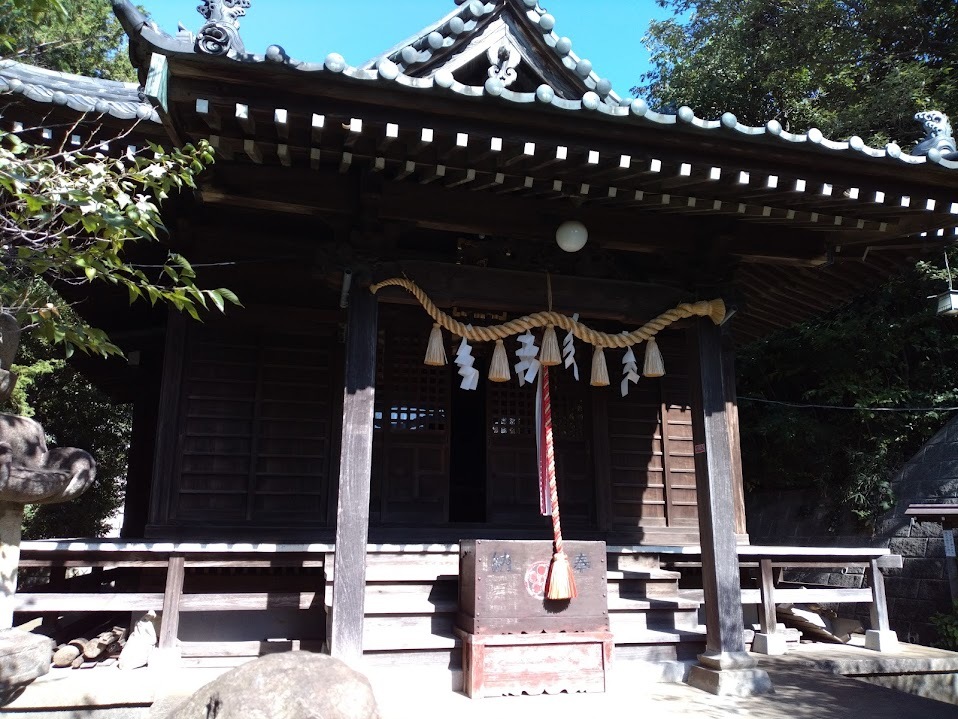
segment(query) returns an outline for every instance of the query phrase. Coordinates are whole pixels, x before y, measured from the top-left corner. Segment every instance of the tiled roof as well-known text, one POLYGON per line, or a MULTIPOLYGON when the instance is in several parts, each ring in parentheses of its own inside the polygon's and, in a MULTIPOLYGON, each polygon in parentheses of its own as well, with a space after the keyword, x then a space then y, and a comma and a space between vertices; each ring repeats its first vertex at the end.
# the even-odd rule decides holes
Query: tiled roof
POLYGON ((65 106, 79 112, 106 115, 122 120, 144 120, 160 123, 158 115, 152 106, 142 97, 136 84, 119 82, 53 71, 8 60, 0 62, 0 94, 9 93, 17 94, 35 102, 65 106))
POLYGON ((416 76, 418 67, 428 63, 436 57, 461 51, 482 27, 486 19, 511 6, 515 13, 556 57, 576 83, 597 94, 606 102, 615 105, 623 104, 621 98, 613 92, 611 82, 596 73, 590 60, 580 57, 572 51, 572 40, 555 33, 556 18, 541 7, 536 0, 502 0, 484 3, 480 0, 457 0, 458 8, 444 18, 382 54, 360 65, 360 69, 374 69, 385 59, 398 65, 403 74, 416 76))
MULTIPOLYGON (((651 109, 644 100, 623 101, 611 94, 611 85, 594 73, 588 60, 580 59, 571 52, 571 41, 554 33, 556 20, 534 0, 500 0, 484 3, 480 0, 457 0, 458 8, 434 25, 376 58, 360 66, 350 66, 339 53, 329 53, 322 63, 300 61, 289 57, 279 45, 270 46, 265 55, 245 54, 237 58, 239 62, 282 64, 298 71, 339 75, 366 82, 384 84, 394 83, 428 93, 445 93, 467 98, 489 98, 526 107, 533 111, 536 105, 573 113, 594 113, 642 127, 683 125, 712 133, 753 139, 770 143, 820 149, 849 156, 874 158, 911 166, 932 165, 958 170, 958 160, 947 159, 948 154, 932 148, 927 155, 911 155, 894 142, 878 148, 869 146, 858 136, 845 141, 834 141, 824 137, 820 130, 813 128, 804 133, 791 133, 774 120, 761 127, 741 124, 733 114, 726 113, 716 120, 699 119, 690 107, 681 107, 676 114, 659 113, 651 109), (593 86, 576 99, 563 98, 549 84, 541 84, 534 93, 509 90, 500 80, 491 77, 482 85, 465 85, 457 81, 451 72, 440 68, 433 76, 417 77, 410 73, 417 63, 455 41, 453 36, 469 31, 470 25, 501 8, 506 2, 523 6, 527 18, 542 31, 544 40, 562 59, 563 64, 593 86)), ((141 40, 160 50, 174 55, 191 46, 179 33, 175 39, 150 25, 129 0, 113 0, 115 10, 129 33, 140 33, 141 40)))

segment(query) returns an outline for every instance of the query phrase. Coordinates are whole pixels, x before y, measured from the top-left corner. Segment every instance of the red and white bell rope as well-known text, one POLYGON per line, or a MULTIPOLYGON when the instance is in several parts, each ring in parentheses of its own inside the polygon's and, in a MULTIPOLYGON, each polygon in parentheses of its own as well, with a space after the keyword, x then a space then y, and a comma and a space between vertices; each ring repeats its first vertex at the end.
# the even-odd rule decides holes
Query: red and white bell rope
POLYGON ((553 528, 554 552, 547 582, 546 595, 549 599, 566 600, 575 598, 577 594, 572 568, 564 551, 561 527, 558 499, 549 373, 548 366, 540 368, 537 396, 537 439, 539 466, 540 509, 545 517, 551 514, 553 528))

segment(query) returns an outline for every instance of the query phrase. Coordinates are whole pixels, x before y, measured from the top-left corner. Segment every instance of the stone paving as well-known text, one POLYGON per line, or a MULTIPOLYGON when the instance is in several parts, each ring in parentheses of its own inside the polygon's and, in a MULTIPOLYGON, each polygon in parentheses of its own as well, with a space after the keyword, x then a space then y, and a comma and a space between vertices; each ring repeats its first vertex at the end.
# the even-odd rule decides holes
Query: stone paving
POLYGON ((907 719, 957 719, 958 707, 811 668, 800 663, 762 660, 776 688, 774 695, 746 698, 723 698, 710 695, 682 684, 628 684, 621 676, 607 694, 508 697, 471 700, 460 694, 431 692, 426 696, 409 691, 408 686, 381 683, 376 686, 383 719, 527 719, 532 716, 553 719, 596 719, 609 716, 626 716, 654 719, 662 717, 681 719, 731 719, 737 717, 756 719, 907 719))
MULTIPOLYGON (((675 718, 728 719, 743 717, 758 719, 958 719, 958 706, 923 698, 835 674, 841 662, 847 662, 846 668, 861 668, 863 659, 878 656, 891 669, 893 664, 920 659, 933 662, 958 662, 958 655, 907 645, 899 655, 882 655, 846 647, 803 645, 784 657, 762 657, 761 666, 768 671, 777 691, 772 695, 747 698, 719 698, 681 684, 655 684, 641 681, 622 664, 612 677, 607 694, 508 697, 471 700, 434 682, 424 683, 414 667, 371 673, 383 719, 526 719, 539 716, 548 719, 597 719, 608 716, 628 716, 643 719, 675 718)), ((125 672, 105 667, 92 670, 57 670, 33 684, 20 699, 0 710, 0 716, 32 718, 160 719, 183 698, 227 669, 182 669, 164 672, 145 669, 125 672), (127 711, 102 713, 83 708, 64 712, 64 707, 88 707, 100 705, 127 706, 127 711), (62 713, 32 713, 43 707, 60 707, 62 713), (155 700, 155 712, 145 708, 155 700)))

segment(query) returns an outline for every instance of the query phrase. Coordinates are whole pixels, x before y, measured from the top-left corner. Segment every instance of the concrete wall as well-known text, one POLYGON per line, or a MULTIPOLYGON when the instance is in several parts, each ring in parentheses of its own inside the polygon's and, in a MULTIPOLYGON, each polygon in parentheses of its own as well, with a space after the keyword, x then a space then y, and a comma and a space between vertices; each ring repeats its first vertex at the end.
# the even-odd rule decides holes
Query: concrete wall
MULTIPOLYGON (((754 493, 746 499, 747 524, 751 543, 808 546, 886 546, 904 558, 903 570, 885 572, 891 624, 902 640, 931 644, 937 636, 928 618, 935 613, 949 611, 952 603, 941 525, 935 522, 919 522, 903 514, 912 503, 958 503, 958 418, 954 418, 902 468, 892 482, 897 505, 879 521, 874 535, 860 527, 850 518, 835 527, 828 516, 832 507, 817 491, 786 491, 754 493)), ((865 585, 861 570, 843 573, 788 572, 786 580, 855 588, 865 585)), ((868 617, 863 607, 848 606, 842 614, 868 617)))

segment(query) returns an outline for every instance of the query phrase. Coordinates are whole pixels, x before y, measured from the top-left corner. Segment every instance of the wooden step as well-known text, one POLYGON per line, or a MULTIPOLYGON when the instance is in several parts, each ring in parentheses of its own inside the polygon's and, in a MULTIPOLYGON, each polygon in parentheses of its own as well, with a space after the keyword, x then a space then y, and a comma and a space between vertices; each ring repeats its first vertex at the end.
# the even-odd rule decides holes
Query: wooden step
MULTIPOLYGON (((366 582, 400 582, 438 580, 458 581, 458 563, 451 565, 447 563, 437 562, 439 563, 420 563, 378 564, 366 566, 366 582)), ((331 582, 335 580, 333 566, 326 566, 325 571, 326 582, 331 582)))
POLYGON ((705 627, 686 629, 679 629, 655 626, 650 626, 644 629, 629 632, 628 636, 617 634, 614 627, 612 631, 615 638, 616 646, 638 644, 672 644, 688 642, 695 643, 705 641, 705 627))
POLYGON ((364 621, 363 644, 363 651, 421 650, 450 649, 460 646, 460 641, 454 635, 454 615, 386 616, 380 615, 366 616, 364 621))
MULTIPOLYGON (((386 583, 367 583, 365 591, 365 603, 368 611, 368 607, 393 603, 397 608, 414 607, 425 607, 430 603, 445 605, 450 602, 457 604, 457 585, 451 582, 433 580, 433 581, 386 583)), ((327 609, 332 606, 333 589, 330 583, 324 591, 324 601, 327 609)), ((409 609, 413 613, 422 613, 421 610, 409 609)), ((396 613, 394 612, 378 612, 382 613, 396 613)))
POLYGON ((637 570, 615 570, 611 569, 607 571, 607 581, 635 580, 663 582, 678 582, 681 577, 680 572, 659 569, 637 570))
POLYGON ((365 604, 365 615, 400 615, 407 614, 411 615, 430 614, 455 614, 458 610, 458 599, 440 599, 434 600, 427 597, 405 596, 392 596, 385 595, 374 597, 367 597, 365 604))
POLYGON ((690 610, 697 611, 701 604, 696 601, 675 595, 669 596, 613 596, 608 596, 608 608, 610 612, 636 612, 654 609, 690 610))
POLYGON ((610 614, 609 621, 611 630, 617 643, 633 643, 633 637, 642 637, 645 632, 650 630, 670 632, 695 631, 700 627, 697 612, 682 611, 678 612, 662 610, 650 610, 645 612, 616 613, 610 614))

